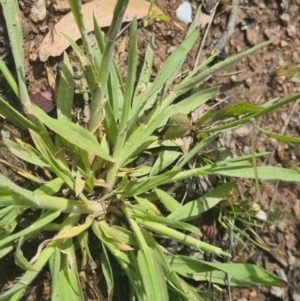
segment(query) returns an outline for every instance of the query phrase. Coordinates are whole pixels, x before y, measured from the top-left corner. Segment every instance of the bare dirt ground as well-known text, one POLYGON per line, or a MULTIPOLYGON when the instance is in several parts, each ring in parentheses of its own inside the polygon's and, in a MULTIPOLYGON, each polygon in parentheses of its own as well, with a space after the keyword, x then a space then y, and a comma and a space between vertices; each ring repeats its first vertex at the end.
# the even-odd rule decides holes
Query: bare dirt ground
MULTIPOLYGON (((225 48, 226 55, 235 54, 268 39, 274 39, 274 44, 253 54, 230 67, 219 72, 207 81, 206 86, 223 85, 218 99, 212 100, 212 105, 225 98, 225 105, 244 101, 254 105, 260 105, 269 100, 277 97, 282 99, 300 92, 300 78, 295 76, 288 77, 281 72, 300 62, 300 0, 281 1, 269 0, 262 1, 240 0, 236 12, 237 22, 234 31, 225 48)), ((283 183, 267 182, 262 184, 262 196, 268 207, 268 220, 284 228, 292 234, 291 236, 266 223, 261 229, 254 229, 265 245, 269 248, 268 252, 250 246, 250 253, 240 249, 233 249, 232 256, 234 262, 250 262, 288 279, 290 288, 260 288, 231 289, 231 300, 283 300, 300 301, 300 183, 289 184, 283 183)), ((24 38, 26 78, 30 92, 35 93, 50 90, 44 63, 38 60, 38 49, 45 35, 69 9, 58 10, 55 5, 63 4, 64 0, 56 0, 48 7, 46 17, 41 22, 33 22, 30 13, 35 0, 20 0, 24 38)), ((174 47, 178 46, 184 38, 188 27, 183 24, 183 30, 179 30, 170 22, 161 22, 151 21, 147 27, 139 26, 139 51, 142 56, 149 40, 154 34, 156 48, 153 75, 154 77, 174 47)), ((257 151, 269 151, 273 153, 263 163, 299 169, 300 149, 287 144, 277 142, 263 135, 257 133, 256 144, 257 151)), ((300 126, 300 105, 291 104, 259 121, 259 125, 267 130, 299 138, 300 126)), ((225 4, 220 4, 212 21, 200 58, 200 62, 210 55, 225 29, 232 6, 230 1, 224 1, 225 4)), ((0 289, 4 291, 22 271, 14 267, 13 256, 0 261, 0 289)), ((49 276, 46 271, 35 283, 25 300, 49 300, 49 276)), ((13 71, 13 65, 2 12, 0 12, 0 53, 13 71)), ((122 76, 126 76, 127 47, 121 43, 129 35, 126 29, 119 39, 119 46, 116 52, 116 59, 121 69, 122 76)), ((167 15, 178 22, 175 11, 183 0, 157 0, 157 6, 167 15)), ((199 40, 189 54, 182 68, 182 76, 194 67, 199 48, 205 32, 204 26, 199 40)), ((250 145, 250 136, 233 138, 229 142, 231 151, 246 153, 250 145)), ((0 96, 17 105, 3 80, 0 77, 0 96)), ((251 196, 255 192, 251 190, 252 182, 241 182, 239 185, 242 192, 251 196)), ((223 287, 216 300, 229 300, 228 288, 223 287)), ((62 58, 50 58, 50 64, 56 73, 62 58)), ((201 1, 190 1, 194 14, 201 1)), ((212 243, 221 239, 215 231, 213 237, 206 238, 212 243)), ((207 8, 213 7, 215 0, 204 0, 207 8)), ((122 294, 116 295, 114 300, 122 300, 122 294)), ((68 50, 71 60, 74 55, 71 50, 68 50)), ((7 125, 1 120, 1 129, 7 125)), ((4 151, 1 157, 10 156, 4 151)), ((1 168, 0 172, 5 173, 6 169, 1 168)), ((16 175, 6 174, 12 178, 16 175)), ((255 234, 250 234, 256 240, 255 234)))

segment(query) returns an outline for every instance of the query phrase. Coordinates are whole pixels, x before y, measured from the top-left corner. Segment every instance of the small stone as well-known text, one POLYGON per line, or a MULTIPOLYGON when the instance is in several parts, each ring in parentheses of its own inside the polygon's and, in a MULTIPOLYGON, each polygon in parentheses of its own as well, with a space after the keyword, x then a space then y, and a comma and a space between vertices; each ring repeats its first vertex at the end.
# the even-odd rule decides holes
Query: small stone
POLYGON ((34 2, 33 3, 31 9, 30 15, 29 16, 32 21, 36 23, 43 21, 45 19, 47 11, 46 8, 46 2, 43 0, 38 0, 34 2))
POLYGON ((285 40, 281 40, 280 42, 280 46, 283 48, 287 46, 288 44, 285 40))
POLYGON ((267 219, 267 214, 264 212, 266 211, 260 210, 256 213, 256 217, 262 220, 266 221, 267 219))
POLYGON ((249 299, 252 300, 257 300, 257 292, 254 290, 251 292, 250 293, 249 299))
POLYGON ((43 25, 38 27, 39 31, 39 32, 44 33, 46 33, 48 29, 48 25, 43 25))
POLYGON ((187 25, 188 24, 192 22, 192 8, 190 3, 186 1, 185 1, 178 7, 176 11, 176 15, 179 21, 187 25))
POLYGON ((290 251, 288 251, 288 255, 289 255, 288 259, 289 269, 292 270, 293 270, 295 266, 297 261, 296 257, 292 255, 290 251))
POLYGON ((284 25, 288 25, 290 23, 290 19, 289 14, 285 13, 281 15, 280 14, 279 18, 283 23, 284 25))
POLYGON ((1 130, 0 134, 1 132, 1 136, 3 140, 11 138, 10 137, 10 132, 2 130, 1 130))
POLYGON ((296 199, 294 204, 293 206, 293 210, 297 218, 299 218, 300 216, 300 200, 298 199, 296 199))
POLYGON ((260 9, 266 9, 266 6, 263 2, 259 2, 258 7, 260 9))
POLYGON ((248 42, 251 46, 255 46, 257 43, 257 30, 256 30, 252 28, 248 28, 246 31, 246 38, 248 42))
POLYGON ((273 29, 269 28, 265 30, 264 33, 267 37, 268 39, 272 40, 274 45, 278 45, 279 44, 280 32, 278 29, 273 29))
POLYGON ((66 0, 55 0, 55 2, 53 6, 54 10, 59 13, 66 13, 70 11, 71 9, 69 2, 66 0))
POLYGON ((294 293, 293 292, 292 299, 294 301, 300 301, 300 294, 294 293))
POLYGON ((290 37, 294 37, 296 33, 296 28, 295 26, 290 24, 290 25, 287 26, 287 35, 290 37))
POLYGON ((38 54, 34 53, 32 53, 31 55, 30 53, 29 60, 30 62, 34 62, 38 61, 39 57, 38 54))
POLYGON ((232 131, 232 136, 235 138, 243 138, 249 136, 251 132, 253 127, 251 123, 249 122, 233 130, 232 131))
POLYGON ((285 296, 285 292, 283 288, 279 287, 272 286, 270 290, 270 294, 276 297, 277 298, 279 299, 277 300, 284 300, 285 296))
POLYGON ((245 84, 249 89, 251 86, 251 85, 253 82, 252 77, 251 79, 250 77, 245 80, 245 84))
POLYGON ((168 48, 167 53, 170 54, 176 50, 177 48, 177 46, 172 46, 168 48))
POLYGON ((292 54, 292 60, 294 63, 299 61, 300 59, 298 54, 297 51, 294 51, 292 54))
POLYGON ((237 82, 238 80, 236 75, 234 75, 230 76, 231 83, 232 82, 237 82))

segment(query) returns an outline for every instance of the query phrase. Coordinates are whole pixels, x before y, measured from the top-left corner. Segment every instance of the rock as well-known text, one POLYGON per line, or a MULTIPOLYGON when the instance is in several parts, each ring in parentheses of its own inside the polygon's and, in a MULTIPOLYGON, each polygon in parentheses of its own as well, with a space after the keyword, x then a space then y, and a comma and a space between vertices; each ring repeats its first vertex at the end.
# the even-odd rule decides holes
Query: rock
POLYGON ((287 30, 287 35, 290 37, 294 37, 296 34, 296 27, 293 25, 288 25, 287 30))
POLYGON ((294 293, 292 295, 292 300, 295 301, 300 301, 300 294, 294 293))
POLYGON ((252 78, 250 77, 245 80, 245 85, 249 88, 250 88, 253 82, 252 78))
POLYGON ((66 13, 70 11, 71 9, 69 2, 66 0, 55 0, 54 4, 53 5, 54 10, 59 13, 66 13))
POLYGON ((289 255, 288 259, 289 269, 292 270, 293 270, 295 266, 297 261, 295 256, 293 256, 293 254, 289 251, 288 250, 288 255, 289 255))
POLYGON ((36 23, 39 22, 43 21, 45 19, 47 11, 46 8, 46 2, 43 0, 38 0, 35 2, 33 2, 31 9, 31 11, 29 17, 32 21, 36 23))
POLYGON ((34 53, 32 53, 31 55, 30 53, 29 60, 31 62, 35 62, 39 60, 39 58, 38 54, 34 53))
POLYGON ((270 290, 270 294, 277 298, 279 300, 284 300, 285 296, 285 292, 283 288, 279 287, 272 286, 270 290))
POLYGON ((251 123, 249 122, 233 130, 232 131, 232 136, 235 138, 243 138, 249 136, 251 132, 253 127, 251 123))
POLYGON ((267 220, 267 215, 265 211, 261 210, 260 210, 256 213, 256 217, 265 221, 267 220))
POLYGON ((188 24, 192 22, 192 8, 190 3, 186 1, 185 1, 178 7, 176 11, 176 15, 179 21, 187 25, 188 24))
POLYGON ((285 40, 281 40, 280 43, 281 48, 283 48, 287 46, 288 44, 285 40))
POLYGON ((246 38, 248 42, 251 46, 255 46, 257 43, 257 31, 256 29, 248 28, 246 31, 246 38))
POLYGON ((279 18, 282 22, 284 25, 288 25, 290 23, 290 19, 289 14, 285 13, 281 15, 280 14, 279 18))
POLYGON ((4 139, 9 139, 10 137, 10 132, 2 130, 1 131, 0 133, 2 138, 2 139, 6 140, 4 139))

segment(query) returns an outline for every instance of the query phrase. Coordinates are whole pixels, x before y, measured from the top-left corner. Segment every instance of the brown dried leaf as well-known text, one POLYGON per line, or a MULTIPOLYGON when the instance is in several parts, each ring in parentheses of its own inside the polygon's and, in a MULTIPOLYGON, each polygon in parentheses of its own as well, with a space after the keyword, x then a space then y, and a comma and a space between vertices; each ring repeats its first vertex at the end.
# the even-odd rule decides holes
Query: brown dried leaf
MULTIPOLYGON (((39 55, 41 61, 46 61, 49 56, 58 56, 62 54, 65 49, 70 45, 62 33, 66 34, 76 41, 80 38, 80 34, 73 16, 71 12, 63 17, 46 36, 40 46, 39 55)), ((93 14, 101 27, 106 27, 110 25, 113 17, 113 13, 117 0, 104 1, 96 0, 82 5, 82 12, 86 30, 88 33, 94 30, 93 21, 93 14)), ((143 0, 130 0, 124 16, 123 22, 130 22, 135 16, 139 19, 146 17, 148 14, 150 3, 143 0)), ((157 15, 165 15, 158 7, 154 6, 153 5, 152 11, 157 15)))

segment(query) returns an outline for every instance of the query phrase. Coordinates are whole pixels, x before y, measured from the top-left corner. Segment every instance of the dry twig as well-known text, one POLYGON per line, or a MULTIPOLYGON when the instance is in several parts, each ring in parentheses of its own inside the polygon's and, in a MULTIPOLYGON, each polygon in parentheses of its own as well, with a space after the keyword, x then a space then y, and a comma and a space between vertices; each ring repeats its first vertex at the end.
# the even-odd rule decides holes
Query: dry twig
POLYGON ((215 51, 217 52, 222 51, 225 47, 229 39, 230 39, 234 32, 237 22, 238 19, 237 14, 239 2, 239 0, 232 0, 232 7, 231 11, 226 28, 224 32, 221 37, 217 43, 215 47, 215 51))

